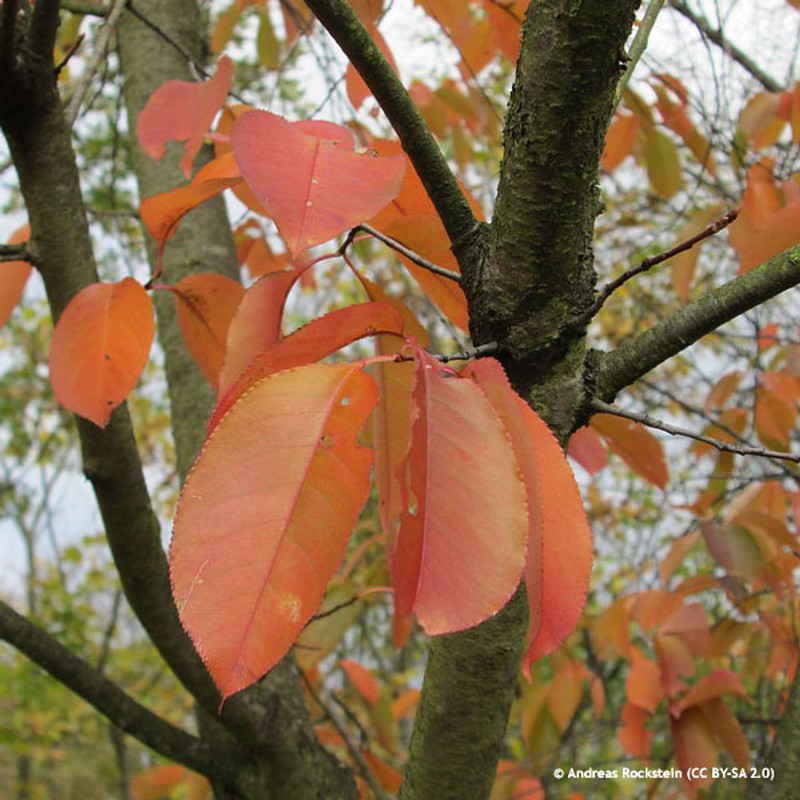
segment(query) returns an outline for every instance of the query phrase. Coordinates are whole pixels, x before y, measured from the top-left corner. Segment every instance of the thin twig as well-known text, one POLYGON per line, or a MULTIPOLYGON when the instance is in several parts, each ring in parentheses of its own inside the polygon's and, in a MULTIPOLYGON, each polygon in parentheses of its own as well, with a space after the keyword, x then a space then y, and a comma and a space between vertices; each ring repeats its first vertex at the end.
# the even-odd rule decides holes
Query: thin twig
POLYGON ((85 39, 85 34, 81 33, 70 46, 66 53, 54 68, 55 75, 58 76, 76 53, 85 39))
MULTIPOLYGON (((460 274, 437 265, 421 256, 395 239, 386 235, 366 224, 357 225, 351 232, 353 235, 360 230, 365 232, 382 242, 392 249, 404 256, 418 266, 431 272, 454 281, 460 283, 461 278, 460 274)), ((352 238, 349 234, 345 244, 352 242, 352 238)))
POLYGON ((469 348, 459 352, 451 354, 436 354, 435 358, 440 361, 445 363, 457 360, 469 360, 493 353, 497 351, 499 346, 497 342, 492 341, 475 347, 469 348))
POLYGON ((712 27, 706 19, 689 9, 684 0, 670 0, 670 4, 674 10, 686 18, 706 37, 720 48, 770 92, 781 92, 784 87, 758 66, 749 56, 727 40, 721 30, 712 27))
POLYGON ((65 120, 68 128, 74 124, 89 88, 106 53, 111 35, 121 14, 127 5, 127 0, 115 0, 110 12, 100 27, 91 57, 88 62, 86 73, 78 84, 69 101, 64 113, 65 120))
POLYGON ((800 463, 800 455, 777 451, 745 445, 738 445, 714 439, 662 421, 643 413, 630 412, 608 404, 596 398, 589 403, 594 412, 610 414, 634 421, 655 429, 663 431, 673 436, 683 436, 709 445, 719 450, 745 456, 749 455, 773 459, 790 461, 796 463, 800 463))
POLYGON ((344 727, 334 714, 332 710, 322 699, 319 694, 314 688, 303 671, 301 671, 301 677, 306 688, 313 701, 321 708, 344 742, 360 773, 375 795, 378 800, 384 800, 383 791, 357 748, 353 743, 344 727))
POLYGON ((671 248, 658 254, 644 258, 639 265, 626 271, 617 278, 607 283, 600 291, 589 309, 570 324, 576 327, 581 327, 590 321, 598 312, 613 293, 632 278, 662 263, 679 254, 689 250, 706 239, 716 234, 728 226, 738 217, 739 209, 735 207, 699 233, 671 248))
POLYGON ((664 5, 664 0, 651 0, 625 59, 621 64, 624 69, 616 88, 612 110, 616 110, 635 69, 647 47, 649 37, 658 16, 664 5))
POLYGON ((306 625, 309 625, 316 621, 326 618, 358 602, 362 598, 358 595, 356 595, 338 604, 325 611, 319 612, 312 617, 306 625))

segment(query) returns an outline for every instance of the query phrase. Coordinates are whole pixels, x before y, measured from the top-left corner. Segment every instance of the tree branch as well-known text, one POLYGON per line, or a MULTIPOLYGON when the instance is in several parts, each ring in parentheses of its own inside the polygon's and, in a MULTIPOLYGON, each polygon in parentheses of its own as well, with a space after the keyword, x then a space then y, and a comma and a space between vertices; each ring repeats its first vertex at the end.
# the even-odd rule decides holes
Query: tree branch
POLYGON ((120 729, 163 756, 205 775, 218 776, 224 773, 229 761, 209 749, 202 741, 165 721, 138 703, 96 669, 65 647, 47 632, 19 614, 0 599, 0 638, 7 642, 88 703, 120 729))
POLYGON ((36 56, 52 63, 52 56, 59 24, 59 0, 36 0, 32 11, 28 35, 31 46, 32 53, 36 56))
POLYGON ((308 0, 307 5, 338 44, 365 82, 392 125, 435 207, 444 225, 456 255, 471 241, 479 228, 479 224, 437 144, 415 104, 385 58, 348 3, 343 0, 308 0))
POLYGON ((692 23, 707 39, 715 44, 759 82, 765 88, 771 92, 781 92, 784 87, 763 70, 745 53, 727 40, 722 31, 714 27, 702 16, 689 9, 684 0, 670 0, 670 5, 680 14, 692 23))
POLYGON ((673 436, 680 436, 692 439, 709 445, 719 450, 745 456, 749 455, 778 460, 800 463, 800 455, 779 451, 775 451, 749 445, 737 444, 721 441, 657 419, 647 414, 634 412, 616 407, 595 399, 589 405, 594 412, 608 414, 631 420, 652 428, 665 432, 673 436))
POLYGON ((102 25, 94 45, 93 53, 87 64, 85 72, 70 98, 64 113, 66 124, 70 127, 74 124, 86 94, 105 55, 111 35, 119 17, 125 7, 127 0, 116 0, 102 25))
POLYGON ((728 321, 800 283, 800 247, 795 247, 721 286, 708 292, 699 299, 657 323, 648 330, 629 339, 610 352, 600 356, 597 372, 596 396, 606 402, 611 402, 620 390, 728 321))
POLYGON ((626 88, 633 74, 647 47, 650 34, 664 5, 664 0, 650 0, 646 11, 627 55, 628 60, 623 65, 625 70, 620 79, 615 91, 612 111, 617 109, 626 88))

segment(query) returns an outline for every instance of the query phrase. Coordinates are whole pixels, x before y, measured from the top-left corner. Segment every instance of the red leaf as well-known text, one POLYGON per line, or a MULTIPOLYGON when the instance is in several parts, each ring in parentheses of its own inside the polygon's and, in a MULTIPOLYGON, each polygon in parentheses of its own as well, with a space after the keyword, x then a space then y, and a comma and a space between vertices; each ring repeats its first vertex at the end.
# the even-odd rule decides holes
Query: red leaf
MULTIPOLYGON (((253 111, 240 116, 233 125, 231 144, 242 173, 259 200, 276 223, 290 253, 295 255, 310 247, 328 240, 374 215, 397 195, 402 184, 405 161, 396 157, 377 157, 368 153, 359 153, 330 139, 330 135, 321 138, 318 132, 312 135, 281 117, 265 111, 253 111)), ((340 141, 352 141, 352 133, 342 127, 340 141)))
POLYGON ((598 473, 607 463, 606 449, 598 433, 590 427, 584 427, 576 431, 569 440, 568 447, 568 455, 573 459, 592 476, 598 473))
POLYGON ((215 273, 201 273, 188 276, 169 289, 175 294, 177 305, 177 318, 185 343, 207 380, 216 389, 225 353, 228 328, 244 293, 244 288, 237 281, 215 273))
POLYGON ((91 284, 75 295, 61 316, 55 328, 49 359, 51 384, 59 401, 70 410, 104 428, 108 423, 112 410, 123 402, 136 383, 147 362, 154 332, 154 316, 150 298, 141 285, 130 277, 120 282, 91 284))
POLYGON ((153 93, 137 120, 137 134, 143 150, 153 158, 160 159, 166 152, 164 143, 171 140, 186 141, 184 156, 180 164, 187 179, 191 173, 192 162, 202 146, 204 138, 230 87, 234 69, 233 61, 224 56, 219 61, 216 73, 210 80, 200 83, 172 80, 164 84, 153 93))
POLYGON ((601 159, 602 168, 609 173, 613 172, 633 151, 639 131, 640 123, 639 118, 633 114, 618 112, 607 131, 605 145, 601 159))
POLYGON ((403 323, 398 313, 387 303, 363 303, 339 309, 312 321, 267 349, 254 358, 240 374, 235 382, 218 403, 209 422, 209 431, 245 391, 259 380, 277 371, 318 361, 339 349, 363 337, 389 331, 398 335, 402 333, 403 323))
POLYGON ((530 646, 523 660, 523 669, 528 673, 533 662, 556 649, 574 628, 582 611, 588 589, 592 563, 591 534, 572 471, 560 446, 545 423, 512 389, 499 362, 491 358, 484 358, 469 365, 462 372, 477 381, 501 419, 508 435, 525 484, 529 517, 528 548, 525 576, 530 616, 528 639, 530 646))
POLYGON ((330 579, 343 560, 349 535, 368 496, 372 452, 357 445, 358 434, 378 398, 374 382, 356 365, 313 365, 278 373, 259 382, 242 397, 211 433, 183 488, 175 518, 170 556, 174 597, 181 619, 224 699, 264 675, 286 653, 322 601, 330 579))
POLYGON ((347 675, 347 677, 363 698, 373 705, 377 703, 380 697, 380 686, 377 680, 369 670, 361 664, 355 661, 343 659, 339 663, 347 675))
MULTIPOLYGON (((0 327, 6 324, 16 306, 20 300, 25 286, 32 270, 31 264, 25 261, 11 261, 0 264, 0 327)), ((26 241, 30 238, 30 228, 27 224, 14 232, 9 239, 9 244, 19 244, 26 241)))
POLYGON ((706 773, 693 773, 697 776, 691 779, 691 787, 695 789, 709 785, 713 780, 709 767, 716 765, 718 752, 713 733, 706 718, 699 709, 691 708, 678 719, 670 719, 672 739, 677 765, 683 772, 684 782, 689 783, 689 776, 691 768, 706 768, 706 773))
POLYGON ((475 382, 453 375, 444 378, 441 364, 419 348, 415 348, 415 383, 412 395, 414 409, 407 465, 410 475, 395 548, 390 559, 395 594, 396 639, 398 627, 413 610, 428 634, 446 633, 474 626, 499 610, 506 603, 520 582, 525 558, 525 542, 528 525, 525 492, 507 436, 498 415, 475 382))
POLYGON ((607 442, 611 450, 622 458, 633 471, 654 485, 664 490, 669 479, 666 461, 661 443, 643 426, 639 423, 610 414, 596 414, 591 421, 591 425, 607 442))

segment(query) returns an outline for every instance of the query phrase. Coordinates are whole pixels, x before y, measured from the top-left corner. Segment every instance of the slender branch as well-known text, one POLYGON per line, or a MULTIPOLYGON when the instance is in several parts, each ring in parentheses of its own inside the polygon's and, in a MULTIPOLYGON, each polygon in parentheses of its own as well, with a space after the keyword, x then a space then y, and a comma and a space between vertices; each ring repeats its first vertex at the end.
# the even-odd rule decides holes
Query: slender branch
POLYGON ((660 430, 674 436, 683 436, 709 445, 721 451, 729 452, 740 455, 750 455, 800 463, 800 455, 745 445, 721 441, 657 419, 643 413, 627 411, 603 402, 594 398, 589 405, 595 413, 604 413, 613 415, 638 422, 652 428, 660 430))
POLYGON ((664 0, 650 0, 646 11, 629 50, 624 65, 625 69, 617 85, 614 96, 613 109, 618 107, 624 92, 634 72, 637 65, 647 48, 649 37, 658 16, 664 5, 664 0))
MULTIPOLYGON (((360 230, 365 232, 382 242, 392 249, 403 255, 418 266, 431 272, 454 281, 460 283, 461 278, 460 274, 442 267, 426 259, 397 240, 386 235, 366 224, 360 224, 353 229, 352 234, 360 230)), ((346 244, 353 240, 349 235, 346 244)))
POLYGON ((647 330, 629 339, 607 354, 600 355, 597 371, 596 396, 609 403, 622 388, 636 381, 657 366, 725 323, 800 283, 800 246, 790 249, 748 272, 707 293, 697 300, 657 323, 647 330))
POLYGON ((392 125, 441 218, 456 253, 471 239, 478 229, 478 222, 427 125, 399 79, 346 0, 308 0, 307 5, 338 44, 365 82, 392 125))
POLYGON ((126 5, 127 0, 115 0, 113 5, 97 36, 92 55, 88 62, 85 75, 81 80, 72 95, 65 110, 65 117, 66 123, 70 128, 74 123, 86 94, 106 53, 109 41, 118 19, 126 5))
POLYGON ((19 614, 0 599, 0 638, 7 642, 87 702, 118 727, 158 753, 191 769, 210 776, 224 775, 227 760, 209 749, 203 742, 162 719, 138 703, 96 669, 65 647, 47 632, 19 614))
POLYGON ((691 22, 703 35, 720 48, 770 92, 781 92, 784 87, 763 70, 745 53, 730 42, 724 35, 722 31, 712 26, 707 19, 691 10, 683 0, 670 0, 670 4, 674 10, 691 22))
POLYGON ((25 261, 33 263, 33 256, 27 247, 27 243, 16 245, 0 245, 0 262, 8 262, 25 261))
POLYGON ((110 10, 109 4, 102 4, 91 2, 82 2, 79 0, 61 0, 60 7, 64 10, 77 14, 88 15, 102 17, 107 16, 110 10))
POLYGON ((592 306, 578 318, 569 323, 577 327, 582 327, 592 319, 614 292, 632 278, 666 261, 675 256, 692 248, 701 242, 724 229, 738 217, 739 211, 737 207, 730 211, 696 235, 661 253, 644 258, 639 265, 626 271, 617 278, 607 283, 598 294, 592 306))
POLYGON ((36 0, 32 11, 28 35, 33 54, 52 63, 52 55, 59 23, 59 0, 36 0))
POLYGON ((459 352, 450 354, 439 354, 435 356, 439 361, 445 363, 457 360, 469 360, 493 353, 498 351, 498 342, 488 342, 481 345, 463 350, 459 352))
POLYGON ((60 75, 61 73, 72 58, 77 52, 81 46, 85 38, 85 34, 81 33, 77 37, 72 43, 67 51, 55 66, 54 71, 56 75, 60 75))

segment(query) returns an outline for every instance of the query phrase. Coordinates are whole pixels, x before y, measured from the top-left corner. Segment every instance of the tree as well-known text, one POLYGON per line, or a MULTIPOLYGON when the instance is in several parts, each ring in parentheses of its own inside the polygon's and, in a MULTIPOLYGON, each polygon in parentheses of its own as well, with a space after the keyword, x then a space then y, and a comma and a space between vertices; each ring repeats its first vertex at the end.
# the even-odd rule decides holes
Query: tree
MULTIPOLYGON (((734 452, 779 458, 782 482, 797 479, 790 445, 799 393, 791 343, 776 325, 759 331, 761 370, 751 413, 735 406, 743 372, 715 374, 705 400, 706 446, 722 448, 706 487, 692 495, 690 531, 658 555, 663 586, 593 597, 576 642, 543 661, 578 621, 590 556, 574 485, 556 441, 591 472, 598 472, 608 447, 645 479, 664 490, 668 481, 661 443, 637 424, 651 418, 610 407, 617 395, 661 365, 680 373, 685 348, 800 282, 797 219, 798 92, 769 80, 713 26, 679 2, 671 4, 769 91, 751 97, 722 147, 697 129, 688 89, 672 74, 650 75, 650 98, 627 86, 662 3, 650 1, 627 53, 638 2, 421 3, 459 52, 461 74, 436 88, 401 86, 378 27, 384 4, 313 0, 297 4, 277 4, 236 2, 215 17, 212 46, 222 50, 248 8, 257 7, 261 68, 273 68, 316 19, 349 59, 348 95, 355 106, 371 93, 399 139, 403 152, 365 123, 352 123, 366 154, 341 126, 290 122, 274 113, 230 109, 216 127, 216 153, 200 144, 229 90, 234 64, 223 56, 206 73, 205 8, 190 0, 87 3, 4 0, 0 17, 0 119, 30 223, 30 243, 5 248, 6 286, 20 286, 29 261, 41 273, 56 328, 49 366, 56 394, 76 415, 84 473, 93 486, 125 597, 163 659, 197 704, 197 725, 157 716, 31 620, 0 604, 0 636, 155 752, 207 777, 218 798, 347 798, 396 790, 398 761, 388 694, 362 664, 340 663, 375 729, 373 747, 358 748, 321 692, 331 681, 302 650, 326 654, 348 627, 347 600, 381 583, 355 580, 370 538, 360 541, 315 620, 324 587, 342 561, 343 540, 315 549, 327 525, 347 535, 362 505, 387 526, 398 642, 408 636, 411 611, 433 635, 399 791, 402 798, 534 796, 553 773, 548 748, 564 741, 578 760, 592 755, 570 736, 580 722, 585 684, 601 714, 604 689, 624 726, 609 758, 674 756, 690 795, 711 778, 688 770, 714 767, 719 742, 745 777, 752 752, 766 759, 722 697, 748 695, 737 654, 758 635, 768 655, 762 686, 780 720, 766 763, 775 780, 755 772, 747 790, 754 797, 789 797, 795 775, 799 688, 782 693, 798 661, 794 602, 796 490, 771 491, 763 475, 737 493, 734 452), (130 278, 100 284, 70 130, 113 29, 131 137, 128 146, 153 273, 145 287, 130 278), (386 255, 352 239, 362 230, 399 252, 453 327, 468 324, 472 347, 453 361, 481 356, 457 372, 422 349, 420 324, 384 291, 361 279, 372 304, 359 309, 343 291, 342 308, 281 339, 279 326, 287 292, 309 263, 303 251, 346 233, 337 256, 381 264, 386 255), (154 294, 170 400, 177 472, 185 486, 176 520, 171 576, 125 400, 146 359, 153 324, 146 288, 154 294), (236 588, 266 583, 250 576, 260 542, 246 536, 218 554, 216 528, 257 529, 289 491, 272 482, 261 500, 251 490, 272 454, 247 440, 276 414, 271 446, 291 426, 290 454, 308 459, 291 491, 314 492, 334 509, 325 518, 307 497, 275 536, 307 557, 287 560, 276 602, 242 607, 236 588), (493 100, 477 76, 493 63, 500 86, 507 68, 498 56, 517 61, 503 127, 504 152, 489 224, 443 157, 434 129, 468 180, 480 130, 495 131, 493 100), (637 201, 646 221, 672 223, 667 200, 680 197, 688 212, 680 245, 659 253, 594 230, 599 214, 620 221, 637 201), (275 221, 290 258, 283 261, 245 224, 233 235, 218 192, 229 188, 275 221), (74 20, 85 14, 106 16, 84 79, 64 103, 57 82, 76 47, 74 20), (741 272, 724 280, 698 270, 696 246, 729 225, 741 272), (618 304, 635 277, 685 252, 671 294, 652 280, 640 310, 618 304), (398 433, 374 435, 381 508, 367 495, 370 460, 357 432, 378 402, 398 433), (328 367, 309 364, 376 331, 383 353, 369 378, 360 362, 328 367), (625 245, 644 260, 598 290, 594 247, 625 245), (647 169, 651 195, 598 184, 633 153, 647 169), (266 605, 271 616, 263 626, 230 656, 234 614, 260 615, 266 605), (588 326, 612 326, 629 316, 627 336, 608 335, 611 350, 592 349, 588 326), (236 285, 241 254, 253 270, 274 272, 243 293, 236 285), (690 556, 700 537, 724 576, 693 567, 690 556), (499 755, 518 755, 518 733, 527 741, 526 767, 496 766, 499 755), (732 179, 747 181, 738 218, 728 199, 732 179), (232 501, 245 479, 251 519, 232 501), (532 686, 517 690, 521 663, 535 674, 532 686), (307 178, 298 203, 290 186, 298 171, 307 178), (517 730, 503 752, 511 705, 517 730), (287 396, 299 421, 285 421, 287 396), (164 143, 187 141, 163 156, 164 143)), ((589 511, 620 523, 590 491, 589 511)), ((183 781, 185 773, 160 770, 152 780, 183 781)), ((671 400, 697 416, 694 397, 671 400)))

